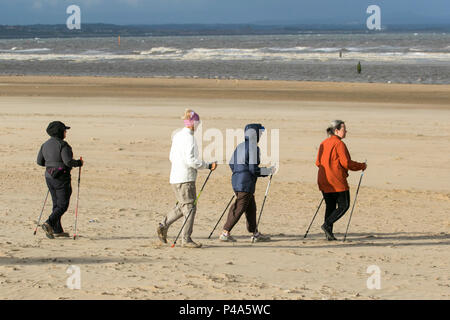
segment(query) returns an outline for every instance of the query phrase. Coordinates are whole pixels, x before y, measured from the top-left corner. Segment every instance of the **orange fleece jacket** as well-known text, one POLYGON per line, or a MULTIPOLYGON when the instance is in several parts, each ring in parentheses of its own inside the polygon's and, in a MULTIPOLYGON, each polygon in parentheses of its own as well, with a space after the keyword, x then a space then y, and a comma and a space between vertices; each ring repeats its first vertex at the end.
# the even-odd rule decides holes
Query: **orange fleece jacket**
POLYGON ((349 190, 349 186, 346 178, 348 177, 348 170, 357 171, 364 169, 364 163, 359 163, 351 160, 351 158, 345 143, 337 136, 334 135, 321 142, 317 157, 316 164, 319 168, 318 175, 318 183, 319 189, 325 193, 340 192, 349 190))

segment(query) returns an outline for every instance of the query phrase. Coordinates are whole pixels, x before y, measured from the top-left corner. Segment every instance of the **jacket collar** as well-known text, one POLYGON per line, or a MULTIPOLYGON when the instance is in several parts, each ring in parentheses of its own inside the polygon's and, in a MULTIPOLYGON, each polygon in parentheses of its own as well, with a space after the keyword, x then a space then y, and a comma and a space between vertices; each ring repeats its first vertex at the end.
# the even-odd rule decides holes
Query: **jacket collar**
POLYGON ((338 136, 334 135, 333 135, 329 138, 332 138, 340 140, 342 139, 338 136))

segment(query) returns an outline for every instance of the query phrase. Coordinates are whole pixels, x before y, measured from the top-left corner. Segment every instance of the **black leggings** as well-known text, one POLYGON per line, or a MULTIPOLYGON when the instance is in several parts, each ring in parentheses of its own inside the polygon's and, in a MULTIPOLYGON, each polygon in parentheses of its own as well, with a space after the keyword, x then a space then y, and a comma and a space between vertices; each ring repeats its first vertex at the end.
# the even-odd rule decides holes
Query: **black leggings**
POLYGON ((333 224, 339 220, 347 211, 350 205, 350 194, 348 190, 347 191, 331 193, 322 193, 326 204, 325 221, 325 225, 329 226, 332 231, 333 224))
POLYGON ((69 206, 70 198, 72 193, 71 182, 70 178, 68 179, 58 179, 50 178, 46 177, 46 181, 52 198, 53 204, 52 213, 49 217, 47 221, 52 228, 55 233, 60 233, 64 232, 63 228, 61 224, 61 218, 67 210, 69 206))

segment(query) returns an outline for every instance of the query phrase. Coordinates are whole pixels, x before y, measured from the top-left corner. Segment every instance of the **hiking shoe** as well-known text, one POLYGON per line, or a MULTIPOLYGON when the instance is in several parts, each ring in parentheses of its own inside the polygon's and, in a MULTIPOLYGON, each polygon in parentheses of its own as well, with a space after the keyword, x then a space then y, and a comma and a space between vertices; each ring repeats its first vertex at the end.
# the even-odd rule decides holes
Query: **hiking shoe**
POLYGON ((70 237, 70 234, 67 232, 63 232, 59 233, 53 233, 53 235, 55 238, 58 237, 70 237))
POLYGON ((53 230, 51 226, 46 222, 42 224, 42 228, 45 232, 47 237, 50 239, 54 239, 53 230))
POLYGON ((331 233, 332 237, 326 236, 326 239, 329 241, 334 241, 339 240, 333 235, 335 234, 331 233))
POLYGON ((236 239, 230 235, 229 234, 227 235, 223 233, 219 236, 220 241, 227 242, 236 242, 236 239))
POLYGON ((334 235, 334 233, 332 237, 328 237, 330 236, 326 235, 326 240, 330 241, 334 241, 338 240, 334 235))
POLYGON ((201 248, 202 246, 202 244, 201 243, 197 243, 192 240, 188 240, 190 241, 183 241, 182 243, 182 247, 187 248, 201 248))
POLYGON ((254 242, 266 242, 271 240, 270 236, 264 235, 258 232, 251 237, 251 241, 254 242))
POLYGON ((332 232, 332 231, 331 227, 324 224, 321 227, 321 228, 325 233, 327 240, 330 241, 337 240, 332 232))
POLYGON ((162 224, 159 224, 158 228, 157 226, 157 233, 159 238, 162 243, 167 243, 167 234, 168 228, 164 227, 162 224))

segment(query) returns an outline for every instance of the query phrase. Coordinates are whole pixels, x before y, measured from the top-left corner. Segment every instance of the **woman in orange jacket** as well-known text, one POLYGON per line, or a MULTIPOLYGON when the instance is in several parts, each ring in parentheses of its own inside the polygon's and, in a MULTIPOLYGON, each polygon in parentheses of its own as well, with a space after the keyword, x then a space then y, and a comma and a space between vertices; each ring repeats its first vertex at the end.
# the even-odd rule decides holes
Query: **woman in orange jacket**
POLYGON ((334 120, 326 130, 329 137, 322 142, 319 149, 316 162, 318 169, 318 185, 323 195, 326 204, 325 221, 321 228, 325 233, 328 241, 337 240, 333 234, 333 224, 341 218, 346 212, 350 205, 350 199, 349 186, 347 182, 348 170, 355 171, 364 170, 367 168, 367 164, 352 161, 346 145, 342 140, 346 137, 346 127, 344 121, 340 120, 334 120))

